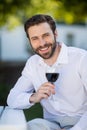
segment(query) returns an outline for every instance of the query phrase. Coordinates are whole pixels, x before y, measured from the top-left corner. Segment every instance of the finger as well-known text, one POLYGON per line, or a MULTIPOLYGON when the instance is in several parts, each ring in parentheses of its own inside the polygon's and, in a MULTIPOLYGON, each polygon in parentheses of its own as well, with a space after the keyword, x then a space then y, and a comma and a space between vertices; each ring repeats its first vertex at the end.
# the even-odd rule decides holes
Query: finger
POLYGON ((40 94, 47 94, 49 97, 51 95, 51 91, 48 87, 48 89, 44 88, 43 89, 39 89, 38 92, 40 94))
POLYGON ((55 85, 49 82, 47 82, 43 84, 42 87, 46 87, 49 86, 53 88, 55 88, 55 85))
POLYGON ((43 93, 38 93, 38 99, 40 100, 46 98, 46 99, 50 96, 46 93, 41 92, 43 93))

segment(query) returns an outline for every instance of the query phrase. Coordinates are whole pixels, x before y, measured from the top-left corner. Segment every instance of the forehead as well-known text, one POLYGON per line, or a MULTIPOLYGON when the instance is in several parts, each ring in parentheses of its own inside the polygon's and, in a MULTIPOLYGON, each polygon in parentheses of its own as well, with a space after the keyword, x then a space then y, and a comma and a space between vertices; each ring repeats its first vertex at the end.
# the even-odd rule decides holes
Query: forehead
POLYGON ((28 30, 29 37, 42 35, 42 34, 50 32, 52 32, 52 31, 49 24, 45 22, 46 23, 41 23, 37 25, 31 26, 28 30))

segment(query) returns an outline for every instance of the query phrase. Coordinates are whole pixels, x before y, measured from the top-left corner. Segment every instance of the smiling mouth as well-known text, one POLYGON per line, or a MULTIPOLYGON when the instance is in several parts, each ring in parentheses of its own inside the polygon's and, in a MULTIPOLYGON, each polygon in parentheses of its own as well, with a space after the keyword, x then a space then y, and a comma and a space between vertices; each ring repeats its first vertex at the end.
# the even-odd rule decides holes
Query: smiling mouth
POLYGON ((48 51, 49 47, 45 47, 43 48, 38 49, 43 52, 48 51))
POLYGON ((42 47, 41 45, 37 50, 41 52, 46 53, 48 52, 49 48, 49 47, 53 46, 50 44, 46 44, 42 47))

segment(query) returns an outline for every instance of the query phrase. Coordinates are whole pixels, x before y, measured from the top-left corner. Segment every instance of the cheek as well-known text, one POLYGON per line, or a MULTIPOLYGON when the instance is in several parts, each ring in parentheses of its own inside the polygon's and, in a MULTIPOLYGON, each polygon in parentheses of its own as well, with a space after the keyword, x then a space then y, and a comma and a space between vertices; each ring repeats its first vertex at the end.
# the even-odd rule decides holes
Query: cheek
POLYGON ((37 46, 38 45, 37 41, 34 41, 30 40, 31 45, 33 48, 37 46))
POLYGON ((49 39, 49 42, 54 43, 55 39, 56 38, 52 35, 49 39))
POLYGON ((31 43, 31 48, 32 46, 33 50, 36 50, 38 48, 38 44, 36 43, 31 43))

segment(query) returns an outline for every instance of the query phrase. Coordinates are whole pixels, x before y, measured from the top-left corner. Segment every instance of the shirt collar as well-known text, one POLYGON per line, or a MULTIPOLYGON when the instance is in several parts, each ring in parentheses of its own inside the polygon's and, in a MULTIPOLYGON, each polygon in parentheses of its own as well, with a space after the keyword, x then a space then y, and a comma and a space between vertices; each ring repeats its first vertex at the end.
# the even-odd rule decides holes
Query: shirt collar
POLYGON ((60 64, 67 64, 68 62, 68 50, 67 46, 63 43, 59 44, 61 45, 61 49, 59 55, 57 59, 57 63, 60 64))
MULTIPOLYGON (((61 49, 59 55, 55 64, 55 65, 58 64, 67 64, 68 62, 68 50, 67 46, 63 43, 59 44, 61 45, 61 49)), ((43 60, 44 59, 40 57, 39 59, 39 63, 40 65, 44 65, 45 64, 43 60)))

